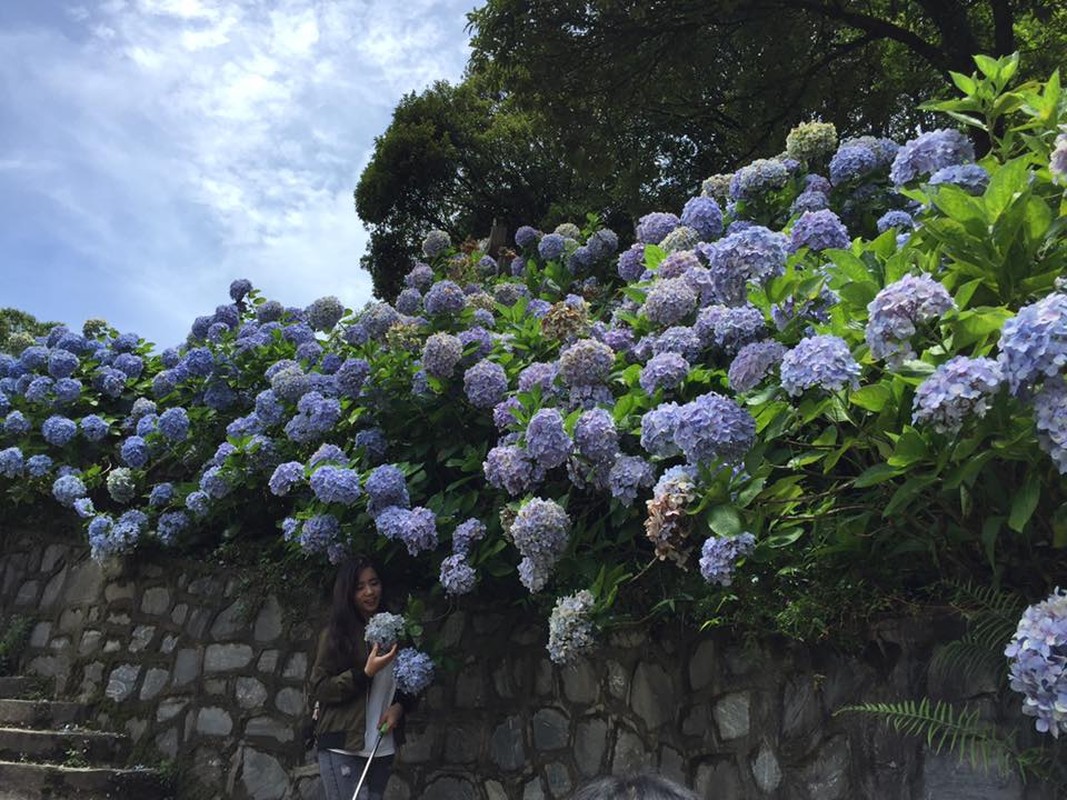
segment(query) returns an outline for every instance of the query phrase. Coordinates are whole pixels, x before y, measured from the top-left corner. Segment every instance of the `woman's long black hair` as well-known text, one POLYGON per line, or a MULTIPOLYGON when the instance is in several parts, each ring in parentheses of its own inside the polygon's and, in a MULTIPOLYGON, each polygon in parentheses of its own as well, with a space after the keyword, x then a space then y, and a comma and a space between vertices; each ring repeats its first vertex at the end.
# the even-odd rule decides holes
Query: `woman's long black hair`
MULTIPOLYGON (((368 568, 373 568, 381 578, 381 571, 376 562, 364 555, 357 555, 345 560, 338 568, 334 584, 328 630, 328 647, 341 660, 353 660, 356 650, 356 639, 363 624, 363 619, 353 600, 360 574, 368 568)), ((385 592, 383 583, 381 607, 384 607, 385 592)))

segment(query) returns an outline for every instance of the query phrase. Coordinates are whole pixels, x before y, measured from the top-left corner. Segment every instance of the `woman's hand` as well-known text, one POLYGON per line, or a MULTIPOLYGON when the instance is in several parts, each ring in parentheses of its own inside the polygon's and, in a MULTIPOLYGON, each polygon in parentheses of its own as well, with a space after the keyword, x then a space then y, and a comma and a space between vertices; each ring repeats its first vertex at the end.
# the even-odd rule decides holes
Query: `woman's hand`
POLYGON ((378 730, 384 734, 393 730, 399 723, 403 714, 403 707, 398 703, 393 703, 384 713, 378 723, 378 730))
POLYGON ((384 654, 380 654, 378 644, 374 643, 363 671, 368 678, 373 678, 376 674, 390 664, 396 656, 398 646, 395 642, 391 649, 384 654))

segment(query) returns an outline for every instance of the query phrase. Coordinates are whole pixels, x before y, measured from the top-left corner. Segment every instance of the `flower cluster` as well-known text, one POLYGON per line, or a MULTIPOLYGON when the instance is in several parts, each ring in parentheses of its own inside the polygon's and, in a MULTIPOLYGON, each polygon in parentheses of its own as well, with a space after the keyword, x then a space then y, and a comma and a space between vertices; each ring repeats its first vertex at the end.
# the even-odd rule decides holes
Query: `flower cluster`
POLYGON ((755 421, 749 413, 733 401, 714 392, 709 392, 680 407, 676 411, 673 439, 690 464, 704 464, 717 460, 732 463, 740 461, 752 446, 755 436, 755 421))
POLYGON ((877 359, 884 360, 892 367, 898 367, 902 362, 915 356, 911 341, 919 325, 934 320, 947 311, 955 307, 955 303, 943 285, 928 275, 924 274, 919 276, 908 275, 881 290, 868 305, 869 321, 866 330, 866 339, 872 356, 877 359))
POLYGON ((999 340, 1000 363, 1012 392, 1018 393, 1044 378, 1062 374, 1067 370, 1067 293, 1053 293, 1038 301, 1019 310, 1018 314, 1004 323, 999 340))
POLYGON ((561 665, 573 663, 578 657, 592 648, 595 642, 595 627, 589 616, 594 606, 594 596, 587 590, 582 590, 569 596, 561 597, 557 600, 549 619, 549 636, 547 648, 551 662, 561 665))
POLYGON ((972 143, 965 135, 955 129, 939 129, 924 133, 909 141, 896 152, 890 171, 890 178, 898 187, 934 173, 943 168, 974 161, 974 151, 972 143))
POLYGON ((426 690, 433 681, 434 673, 434 665, 432 659, 426 654, 414 648, 403 648, 397 654, 394 665, 393 674, 397 687, 397 691, 410 697, 418 696, 426 690))
POLYGON ((786 138, 786 153, 789 157, 802 162, 810 162, 824 157, 834 151, 837 144, 837 133, 836 128, 833 124, 813 120, 798 125, 789 132, 786 138))
POLYGON ((750 555, 755 547, 755 538, 751 533, 745 532, 737 536, 709 537, 703 544, 699 562, 701 574, 708 583, 727 587, 731 585, 737 561, 750 555))
POLYGON ((510 528, 511 537, 522 558, 519 568, 519 579, 529 591, 535 593, 541 591, 547 583, 553 567, 563 553, 567 545, 571 521, 565 510, 557 502, 534 497, 527 501, 518 512, 510 528))
POLYGON ((1033 399, 1034 420, 1038 438, 1038 442, 1042 449, 1050 455, 1062 475, 1067 475, 1067 382, 1061 375, 1045 382, 1033 399))
POLYGON ((378 612, 369 619, 365 627, 364 638, 369 644, 378 646, 380 652, 385 652, 401 639, 405 629, 405 620, 402 615, 386 612, 378 612))
POLYGON ((790 248, 793 252, 805 246, 816 252, 831 248, 846 249, 851 242, 847 229, 834 212, 828 209, 815 211, 805 211, 794 225, 791 232, 790 248))
POLYGON ((938 367, 917 389, 914 398, 913 423, 918 424, 929 424, 939 433, 955 433, 959 431, 968 417, 983 418, 989 407, 990 401, 1003 382, 1003 375, 997 362, 987 358, 972 358, 957 356, 938 367))
POLYGON ((1050 734, 1055 738, 1067 730, 1067 632, 1067 593, 1057 589, 1045 600, 1026 609, 1019 622, 1015 633, 1004 651, 1010 662, 1010 684, 1012 689, 1024 695, 1022 710, 1025 715, 1035 717, 1036 731, 1050 734))
POLYGON ((839 391, 847 386, 857 388, 861 369, 851 353, 846 342, 839 337, 826 334, 805 338, 783 356, 780 366, 781 385, 790 395, 799 396, 807 389, 817 387, 828 392, 839 391))

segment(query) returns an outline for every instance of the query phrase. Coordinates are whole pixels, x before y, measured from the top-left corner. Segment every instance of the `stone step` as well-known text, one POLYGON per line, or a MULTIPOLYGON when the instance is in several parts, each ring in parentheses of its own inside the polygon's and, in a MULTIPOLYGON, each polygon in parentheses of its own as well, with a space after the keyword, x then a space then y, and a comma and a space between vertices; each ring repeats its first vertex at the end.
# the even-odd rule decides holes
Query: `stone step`
POLYGON ((90 764, 111 765, 123 762, 128 750, 128 739, 127 735, 83 730, 30 730, 3 726, 0 730, 0 759, 13 760, 54 762, 58 764, 90 764))
POLYGON ((0 800, 165 800, 174 796, 157 771, 96 768, 81 768, 0 761, 0 800))
POLYGON ((87 716, 87 709, 83 704, 66 702, 39 700, 0 699, 0 726, 35 728, 49 728, 54 729, 84 721, 87 716))
POLYGON ((0 680, 0 698, 17 699, 22 699, 30 697, 38 697, 48 694, 49 682, 37 677, 27 676, 2 676, 0 680))

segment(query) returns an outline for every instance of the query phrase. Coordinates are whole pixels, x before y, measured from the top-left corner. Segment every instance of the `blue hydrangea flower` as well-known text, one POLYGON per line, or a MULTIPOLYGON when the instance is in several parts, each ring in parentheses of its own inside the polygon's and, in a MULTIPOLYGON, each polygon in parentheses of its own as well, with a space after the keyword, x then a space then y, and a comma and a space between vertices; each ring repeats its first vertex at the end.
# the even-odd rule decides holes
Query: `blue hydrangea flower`
POLYGON ((827 249, 847 249, 851 242, 847 229, 834 212, 828 209, 816 211, 806 211, 794 224, 791 231, 790 250, 794 252, 802 247, 806 247, 815 252, 827 249))
POLYGON ((340 533, 340 524, 336 517, 330 514, 323 514, 308 518, 303 523, 299 531, 298 543, 301 549, 309 555, 326 554, 339 543, 340 533))
POLYGON ((178 537, 190 526, 189 516, 184 511, 169 511, 161 514, 157 521, 156 530, 159 541, 165 545, 173 544, 178 537))
POLYGON ((469 518, 455 528, 452 541, 453 553, 459 555, 469 555, 474 544, 485 537, 487 530, 485 524, 475 518, 469 518))
POLYGON ((506 372, 502 366, 488 360, 483 359, 467 370, 464 375, 464 387, 467 398, 474 407, 484 409, 492 408, 503 399, 508 389, 506 372))
POLYGON ((23 454, 20 448, 13 446, 0 451, 0 476, 11 478, 21 477, 25 467, 25 463, 23 454))
POLYGON ((431 510, 421 507, 409 509, 390 507, 382 510, 375 519, 376 527, 379 534, 390 540, 401 542, 405 545, 410 555, 414 556, 422 552, 434 549, 437 544, 436 517, 431 510))
POLYGON ((57 380, 53 388, 55 394, 56 402, 61 405, 68 405, 74 403, 80 398, 82 389, 82 384, 79 380, 72 378, 62 378, 57 380))
POLYGON ((547 648, 551 662, 561 665, 574 664, 581 655, 588 653, 595 645, 595 627, 590 617, 594 604, 594 597, 589 591, 583 590, 574 594, 558 598, 549 619, 549 636, 547 648))
POLYGON ((618 249, 619 244, 618 235, 610 229, 603 228, 598 230, 589 237, 586 246, 590 253, 593 260, 598 261, 614 254, 618 249))
POLYGON ((910 342, 919 325, 937 319, 940 315, 955 307, 955 303, 944 286, 927 274, 917 276, 907 276, 881 290, 868 305, 869 320, 865 335, 872 357, 885 360, 890 367, 897 367, 905 360, 916 357, 910 342))
POLYGON ((728 377, 731 388, 738 393, 750 391, 758 386, 763 380, 781 361, 786 351, 785 346, 773 340, 748 343, 738 351, 729 368, 728 377))
POLYGON ((974 149, 969 139, 959 131, 951 129, 939 129, 924 133, 909 141, 896 152, 890 171, 890 178, 895 185, 900 186, 936 172, 945 167, 957 165, 974 161, 974 149))
POLYGON ((476 574, 465 556, 461 554, 453 554, 442 561, 439 580, 447 595, 452 596, 457 596, 470 593, 474 589, 476 582, 476 574))
POLYGON ((1035 718, 1035 729, 1041 733, 1047 733, 1056 738, 1067 729, 1067 655, 1067 594, 1057 588, 1046 600, 1028 607, 1020 619, 1015 633, 1004 651, 1009 660, 1010 688, 1024 695, 1022 713, 1035 718))
POLYGON ((714 392, 709 392, 698 397, 693 401, 679 407, 675 413, 674 441, 691 464, 703 464, 716 460, 734 463, 741 461, 751 448, 755 439, 755 421, 749 413, 735 402, 714 392))
POLYGON ((914 228, 915 223, 911 215, 905 211, 899 210, 891 210, 882 215, 877 222, 877 229, 879 233, 883 233, 891 228, 895 228, 901 231, 909 231, 914 228))
POLYGON ((541 237, 537 244, 538 253, 542 259, 549 261, 558 259, 563 255, 566 245, 566 238, 558 233, 550 233, 541 237))
POLYGON ((526 449, 535 462, 544 469, 551 469, 564 463, 571 452, 571 440, 565 430, 563 418, 559 411, 553 408, 543 408, 532 416, 525 432, 526 449))
POLYGON ((642 369, 639 378, 639 384, 646 393, 653 394, 659 389, 672 390, 679 387, 688 375, 690 367, 689 362, 680 355, 674 352, 662 352, 652 357, 642 369))
POLYGON ((542 393, 549 393, 553 391, 558 372, 558 365, 554 363, 533 362, 519 373, 518 380, 519 391, 526 392, 532 391, 534 387, 539 387, 542 393))
POLYGON ((55 379, 66 378, 70 377, 76 370, 80 363, 78 358, 75 354, 66 350, 56 349, 49 352, 48 369, 50 375, 55 379))
POLYGON ((675 441, 675 431, 678 420, 679 404, 671 402, 662 404, 644 414, 641 421, 641 446, 652 455, 666 458, 679 454, 680 450, 675 441))
POLYGON ((780 367, 781 385, 790 395, 799 396, 808 388, 817 387, 828 392, 838 391, 847 386, 857 388, 861 369, 851 353, 846 342, 839 337, 831 335, 816 335, 802 340, 783 356, 780 367))
POLYGON ((992 359, 957 356, 939 366, 917 389, 914 397, 912 421, 917 425, 929 423, 937 432, 954 434, 960 430, 968 417, 984 418, 991 400, 1003 382, 1003 376, 999 364, 992 359))
POLYGON ((328 332, 332 330, 344 315, 345 309, 343 304, 336 296, 327 296, 314 300, 305 310, 308 323, 313 330, 328 332))
POLYGON ((599 384, 607 379, 614 364, 615 353, 609 346, 594 339, 581 339, 563 350, 560 355, 558 366, 558 376, 566 386, 581 386, 599 384))
POLYGON ((285 313, 284 306, 279 302, 275 300, 269 300, 256 307, 256 319, 261 323, 277 322, 282 319, 285 313))
POLYGON ((1032 304, 1021 308, 1015 317, 1006 321, 1002 327, 999 345, 1000 353, 999 360, 1012 392, 1016 394, 1043 378, 1063 374, 1067 366, 1067 294, 1056 292, 1032 304))
POLYGON ((612 497, 624 505, 629 507, 635 501, 640 490, 650 488, 655 481, 654 472, 650 463, 642 457, 619 454, 616 459, 608 475, 608 483, 612 497))
POLYGON ((50 377, 40 376, 32 379, 29 383, 25 390, 24 395, 27 400, 32 403, 43 403, 48 401, 54 382, 50 377))
POLYGON ((452 375, 463 354, 462 342, 455 336, 449 333, 439 332, 431 335, 425 342, 422 354, 422 366, 428 375, 443 380, 449 379, 452 375))
POLYGON ((362 494, 360 487, 360 477, 357 471, 345 468, 332 466, 322 466, 313 472, 309 481, 311 488, 318 500, 324 503, 337 503, 348 506, 353 505, 362 494))
POLYGON ((422 243, 422 251, 425 256, 429 258, 433 258, 443 253, 451 247, 451 240, 448 233, 439 229, 433 229, 428 232, 422 243))
POLYGON ((28 458, 25 465, 27 473, 32 477, 44 477, 52 467, 53 461, 50 456, 43 454, 38 454, 28 458))
POLYGON ((618 451, 618 435, 611 413, 604 409, 598 408, 582 412, 575 425, 574 432, 574 443, 579 454, 592 462, 606 462, 614 459, 618 451))
POLYGON ((810 211, 811 212, 829 208, 829 199, 827 195, 821 192, 815 191, 805 191, 796 197, 790 207, 790 213, 795 215, 810 211))
POLYGON ((716 239, 722 234, 723 226, 723 217, 721 208, 712 197, 697 196, 689 199, 684 206, 680 220, 681 224, 695 230, 703 242, 716 239))
POLYGON ((402 290, 397 297, 395 304, 396 309, 402 314, 409 315, 417 314, 421 310, 422 304, 422 295, 420 291, 413 287, 409 287, 402 290))
POLYGON ((410 502, 405 477, 401 470, 395 466, 386 464, 375 468, 369 475, 366 481, 365 488, 368 498, 367 505, 368 513, 375 518, 382 511, 388 507, 409 508, 410 502))
POLYGON ((727 587, 731 585, 737 561, 750 555, 755 549, 755 538, 751 533, 745 532, 736 536, 710 537, 703 543, 699 565, 701 574, 707 583, 727 587))
POLYGON ((327 398, 317 392, 309 392, 299 399, 298 412, 284 427, 287 437, 293 441, 301 443, 311 442, 323 436, 333 429, 339 421, 341 413, 340 402, 335 398, 327 398))
POLYGON ((788 255, 789 239, 783 234, 777 233, 758 225, 750 225, 737 230, 729 230, 724 238, 712 244, 702 244, 697 249, 708 260, 715 289, 719 302, 728 305, 739 305, 747 301, 746 285, 751 281, 761 285, 771 278, 783 273, 788 255))
MULTIPOLYGON (((354 399, 358 398, 365 382, 370 372, 369 362, 361 358, 347 358, 334 375, 338 389, 342 396, 354 399)), ((259 412, 257 402, 257 413, 259 412)))
POLYGON ((461 287, 453 281, 447 280, 441 280, 432 285, 423 300, 423 307, 426 313, 431 316, 445 315, 452 316, 459 314, 466 307, 467 301, 466 296, 461 287))
POLYGON ((81 479, 77 476, 68 474, 58 478, 53 482, 52 491, 54 497, 60 504, 69 508, 73 506, 75 501, 83 497, 87 494, 87 490, 81 479))
POLYGON ((88 528, 88 534, 91 556, 94 560, 103 560, 124 550, 126 543, 115 539, 111 536, 113 525, 113 519, 108 515, 102 514, 94 517, 90 522, 88 528))
POLYGON ((304 467, 300 462, 290 461, 277 465, 268 483, 271 492, 277 496, 284 496, 295 486, 304 481, 304 467))
POLYGON ((147 444, 144 438, 135 435, 127 438, 122 444, 120 449, 120 453, 123 463, 132 468, 142 468, 146 466, 149 460, 149 452, 147 444))
POLYGON ((242 301, 247 294, 251 291, 253 287, 251 281, 247 279, 236 279, 230 283, 229 291, 229 295, 235 303, 242 301))
POLYGON ((175 492, 173 484, 167 482, 155 485, 152 489, 149 496, 149 505, 152 507, 162 507, 167 505, 175 498, 175 492))
POLYGON ((523 557, 519 567, 520 582, 532 593, 538 592, 546 585, 552 570, 566 548, 570 531, 571 521, 565 510, 553 500, 532 498, 518 511, 510 529, 512 540, 523 557))
POLYGON ((661 279, 656 281, 649 290, 641 311, 651 322, 662 327, 682 324, 697 308, 698 297, 684 277, 668 279, 661 279))
POLYGON ((408 287, 417 289, 421 292, 428 288, 434 280, 434 274, 432 269, 429 265, 418 261, 404 277, 404 285, 408 287))
POLYGON ((727 356, 735 354, 745 345, 761 339, 766 333, 766 322, 761 311, 753 306, 732 307, 720 305, 713 305, 701 310, 694 328, 701 342, 707 347, 713 347, 727 356))
POLYGON ((954 185, 960 187, 969 194, 977 196, 984 193, 990 181, 990 175, 984 168, 977 164, 960 164, 941 168, 932 174, 929 180, 930 185, 954 185))
POLYGON ((30 431, 32 426, 30 422, 21 411, 16 410, 10 412, 6 417, 4 421, 4 433, 9 436, 14 437, 18 437, 24 435, 30 431))
POLYGON ((620 253, 617 264, 617 274, 626 282, 635 282, 641 279, 645 271, 645 260, 644 245, 639 243, 620 253))
POLYGON ((74 500, 72 507, 76 514, 82 519, 88 519, 96 516, 96 511, 92 499, 88 497, 81 497, 74 500))
POLYGON ((40 345, 31 345, 23 350, 19 356, 19 364, 27 371, 35 371, 46 367, 49 358, 50 352, 48 347, 40 345))
POLYGON ((1067 383, 1062 376, 1045 381, 1033 399, 1034 416, 1039 446, 1050 455, 1061 474, 1067 474, 1067 383))
POLYGON ((784 188, 789 179, 789 171, 786 165, 780 161, 772 159, 757 159, 739 170, 732 176, 729 186, 729 197, 735 201, 755 200, 768 193, 784 188))
POLYGON ((653 212, 640 218, 636 224, 635 236, 638 243, 658 245, 676 228, 681 224, 679 217, 673 214, 664 212, 653 212))
POLYGON ((867 177, 879 167, 878 158, 870 148, 861 144, 842 145, 832 157, 829 167, 831 184, 837 186, 867 177))
POLYGON ((54 415, 45 420, 41 427, 42 436, 48 443, 58 447, 62 447, 70 443, 77 436, 78 426, 74 421, 62 416, 54 415))
POLYGON ((1050 155, 1049 169, 1053 182, 1059 185, 1067 184, 1067 133, 1060 133, 1055 140, 1053 149, 1050 155))
POLYGON ((514 237, 514 241, 517 247, 524 249, 533 245, 539 241, 543 234, 532 227, 527 225, 522 225, 516 231, 514 237))
POLYGON ((168 439, 175 442, 184 440, 188 437, 190 423, 188 414, 183 407, 170 407, 160 415, 158 422, 158 430, 168 439))
POLYGON ((397 654, 394 665, 393 673, 398 692, 410 697, 415 697, 424 692, 433 681, 434 673, 433 660, 426 654, 413 648, 403 648, 397 654))
POLYGON ((121 396, 125 388, 127 376, 124 372, 108 366, 104 366, 96 370, 93 375, 92 384, 99 392, 110 398, 117 398, 121 396))
POLYGON ((223 472, 221 466, 215 465, 208 468, 202 475, 199 482, 200 489, 211 499, 221 499, 229 495, 232 490, 232 486, 229 479, 223 472))
POLYGON ((526 451, 519 447, 510 445, 497 445, 489 451, 483 464, 483 470, 488 485, 507 491, 510 496, 520 495, 540 481, 543 471, 535 467, 533 460, 526 451))
POLYGON ((362 448, 369 463, 378 463, 384 458, 388 450, 388 441, 382 431, 378 427, 359 431, 354 438, 354 443, 357 448, 362 448))

